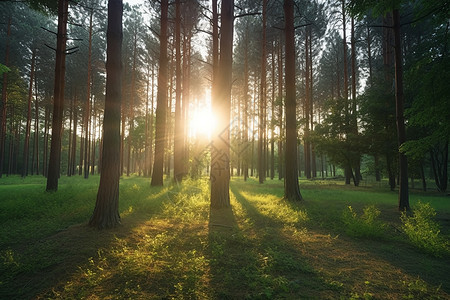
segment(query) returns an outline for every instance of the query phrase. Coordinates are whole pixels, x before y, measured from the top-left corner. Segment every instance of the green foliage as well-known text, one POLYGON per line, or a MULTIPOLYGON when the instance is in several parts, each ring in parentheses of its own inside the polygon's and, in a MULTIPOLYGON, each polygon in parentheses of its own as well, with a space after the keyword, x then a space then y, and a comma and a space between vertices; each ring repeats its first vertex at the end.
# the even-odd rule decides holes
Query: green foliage
POLYGON ((342 220, 346 227, 346 233, 351 236, 358 237, 374 238, 382 236, 386 228, 386 224, 377 219, 381 212, 373 205, 369 205, 364 208, 362 215, 358 216, 351 206, 350 206, 343 212, 342 216, 342 220))
POLYGON ((8 67, 0 63, 0 77, 3 73, 7 72, 11 71, 10 70, 8 67))
POLYGON ((423 203, 419 201, 413 211, 413 216, 408 216, 407 212, 402 212, 401 219, 402 225, 402 229, 408 237, 411 243, 426 252, 438 257, 449 253, 449 248, 450 244, 448 240, 443 237, 440 233, 440 226, 434 219, 436 215, 434 208, 428 203, 423 203))

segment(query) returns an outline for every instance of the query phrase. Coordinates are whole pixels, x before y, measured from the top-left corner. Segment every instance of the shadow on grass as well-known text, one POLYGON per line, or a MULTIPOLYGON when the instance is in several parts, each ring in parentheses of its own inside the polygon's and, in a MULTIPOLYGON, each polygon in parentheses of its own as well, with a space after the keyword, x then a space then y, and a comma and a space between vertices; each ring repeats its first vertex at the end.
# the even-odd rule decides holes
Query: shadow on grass
POLYGON ((320 293, 324 283, 303 258, 301 253, 287 241, 283 238, 282 223, 274 219, 264 215, 232 185, 231 190, 234 199, 233 210, 212 211, 211 224, 219 219, 227 226, 210 226, 209 239, 209 248, 211 275, 211 287, 215 291, 214 299, 295 299, 313 297, 317 297, 320 293))
POLYGON ((252 227, 259 239, 259 249, 278 247, 280 253, 285 261, 289 261, 289 255, 296 258, 300 255, 300 261, 311 270, 312 276, 305 276, 311 284, 311 288, 302 286, 302 293, 294 296, 301 297, 330 298, 350 297, 400 298, 404 297, 423 298, 449 298, 447 275, 450 270, 450 261, 446 258, 435 258, 419 251, 408 245, 402 237, 392 238, 390 234, 377 239, 365 238, 353 238, 342 234, 345 230, 338 214, 343 213, 335 203, 327 210, 327 203, 316 203, 312 193, 304 203, 291 203, 276 199, 271 199, 279 210, 283 210, 285 205, 292 210, 289 214, 305 209, 309 212, 313 212, 306 233, 297 235, 298 226, 287 226, 277 219, 278 211, 268 211, 265 202, 257 200, 258 194, 266 192, 264 185, 254 187, 253 192, 249 193, 238 183, 231 188, 238 202, 252 220, 252 227), (312 293, 305 294, 308 288, 312 293), (332 237, 329 233, 334 233, 332 237))
MULTIPOLYGON (((137 202, 119 200, 127 203, 126 208, 122 206, 121 211, 122 224, 115 228, 107 230, 98 230, 87 226, 87 222, 85 223, 72 225, 55 233, 43 237, 29 238, 25 241, 16 240, 14 244, 5 246, 9 249, 2 252, 2 258, 0 292, 0 299, 17 299, 64 298, 64 291, 79 288, 79 293, 70 294, 82 297, 84 287, 80 284, 87 281, 82 279, 90 265, 102 259, 102 255, 109 249, 113 249, 119 239, 131 239, 138 229, 144 225, 162 210, 162 205, 165 195, 163 188, 152 188, 152 192, 156 197, 147 199, 154 202, 150 205, 140 204, 140 208, 136 209, 137 202), (9 252, 12 257, 5 257, 9 252), (144 212, 145 207, 149 210, 144 212)), ((133 186, 121 186, 121 198, 133 195, 133 186)), ((68 210, 68 214, 74 213, 68 210)))

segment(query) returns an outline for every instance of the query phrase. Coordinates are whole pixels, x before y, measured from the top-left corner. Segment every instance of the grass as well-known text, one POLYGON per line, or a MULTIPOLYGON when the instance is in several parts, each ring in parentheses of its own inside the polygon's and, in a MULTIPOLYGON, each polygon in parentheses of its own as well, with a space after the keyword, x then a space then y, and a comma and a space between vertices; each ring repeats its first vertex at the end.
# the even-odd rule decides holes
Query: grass
MULTIPOLYGON (((261 185, 251 178, 247 183, 239 178, 232 178, 230 194, 232 209, 209 210, 209 182, 205 179, 157 188, 150 187, 149 179, 136 177, 122 178, 120 185, 120 209, 122 225, 112 230, 98 231, 86 226, 95 204, 98 177, 94 176, 89 179, 61 177, 59 192, 50 194, 45 192, 45 179, 37 176, 24 178, 11 177, 0 179, 0 299, 301 299, 305 298, 328 299, 400 299, 404 298, 429 299, 450 299, 450 283, 447 279, 450 269, 450 254, 442 253, 437 257, 410 242, 402 227, 400 213, 396 210, 397 194, 368 186, 356 188, 323 181, 300 181, 301 191, 306 201, 299 203, 290 203, 282 199, 283 183, 274 179, 261 185)), ((412 193, 411 204, 428 203, 437 213, 433 220, 440 226, 440 238, 448 242, 450 233, 448 197, 430 193, 412 193)))

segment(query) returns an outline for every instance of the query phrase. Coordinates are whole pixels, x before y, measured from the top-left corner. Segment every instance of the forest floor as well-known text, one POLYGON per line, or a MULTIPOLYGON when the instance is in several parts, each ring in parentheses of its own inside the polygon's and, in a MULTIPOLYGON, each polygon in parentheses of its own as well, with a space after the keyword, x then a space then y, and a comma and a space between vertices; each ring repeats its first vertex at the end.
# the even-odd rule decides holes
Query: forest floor
MULTIPOLYGON (((112 230, 96 230, 86 226, 93 209, 98 183, 98 175, 87 180, 77 177, 61 177, 58 193, 45 193, 45 178, 32 176, 23 179, 16 177, 1 178, 0 186, 0 299, 311 299, 450 299, 450 254, 447 250, 437 255, 414 246, 404 232, 397 207, 397 194, 382 187, 365 186, 361 187, 346 186, 336 181, 300 181, 304 202, 292 203, 283 200, 283 181, 268 180, 263 185, 252 179, 245 183, 240 177, 231 180, 231 209, 209 211, 209 185, 207 179, 187 180, 181 185, 170 184, 161 188, 150 187, 149 179, 138 177, 122 178, 120 188, 120 209, 122 225, 112 230)), ((450 235, 450 197, 436 193, 412 191, 410 199, 413 208, 420 201, 431 205, 438 212, 434 220, 440 225, 442 241, 448 243, 450 235)))

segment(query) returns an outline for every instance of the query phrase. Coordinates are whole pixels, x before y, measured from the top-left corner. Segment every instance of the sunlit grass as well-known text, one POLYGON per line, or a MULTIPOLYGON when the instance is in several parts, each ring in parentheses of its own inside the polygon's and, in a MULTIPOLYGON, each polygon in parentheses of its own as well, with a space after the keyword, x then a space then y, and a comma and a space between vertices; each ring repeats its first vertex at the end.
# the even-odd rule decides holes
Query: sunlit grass
MULTIPOLYGON (((50 194, 41 191, 34 177, 31 184, 23 183, 32 191, 22 204, 20 197, 15 200, 22 209, 40 214, 39 218, 28 218, 11 208, 11 216, 21 216, 18 231, 2 241, 0 276, 0 298, 30 298, 71 299, 287 299, 319 298, 323 299, 390 298, 396 299, 404 297, 427 298, 449 297, 450 286, 444 279, 449 269, 449 257, 435 258, 417 250, 407 242, 405 234, 397 230, 401 227, 400 215, 396 210, 396 195, 389 192, 344 186, 338 188, 332 184, 300 181, 304 202, 292 203, 283 200, 283 182, 274 179, 260 185, 254 178, 245 183, 240 177, 231 180, 231 209, 209 210, 209 182, 207 178, 185 181, 180 185, 169 183, 163 187, 151 187, 149 179, 136 177, 122 178, 120 185, 120 212, 123 224, 114 230, 100 231, 85 227, 95 203, 98 176, 87 180, 79 178, 62 179, 61 190, 67 192, 50 194), (354 213, 349 217, 356 229, 362 224, 383 224, 384 231, 377 235, 366 235, 362 238, 349 232, 342 214, 350 205, 354 213), (17 233, 25 231, 30 225, 39 227, 21 238, 17 233), (51 209, 48 213, 30 205, 42 200, 42 208, 51 209), (45 220, 50 216, 56 220, 45 220)), ((442 207, 441 214, 450 213, 449 207, 438 196, 421 196, 428 202, 442 207)), ((2 205, 8 209, 15 202, 7 199, 2 205)), ((12 189, 13 184, 0 187, 12 189)))

